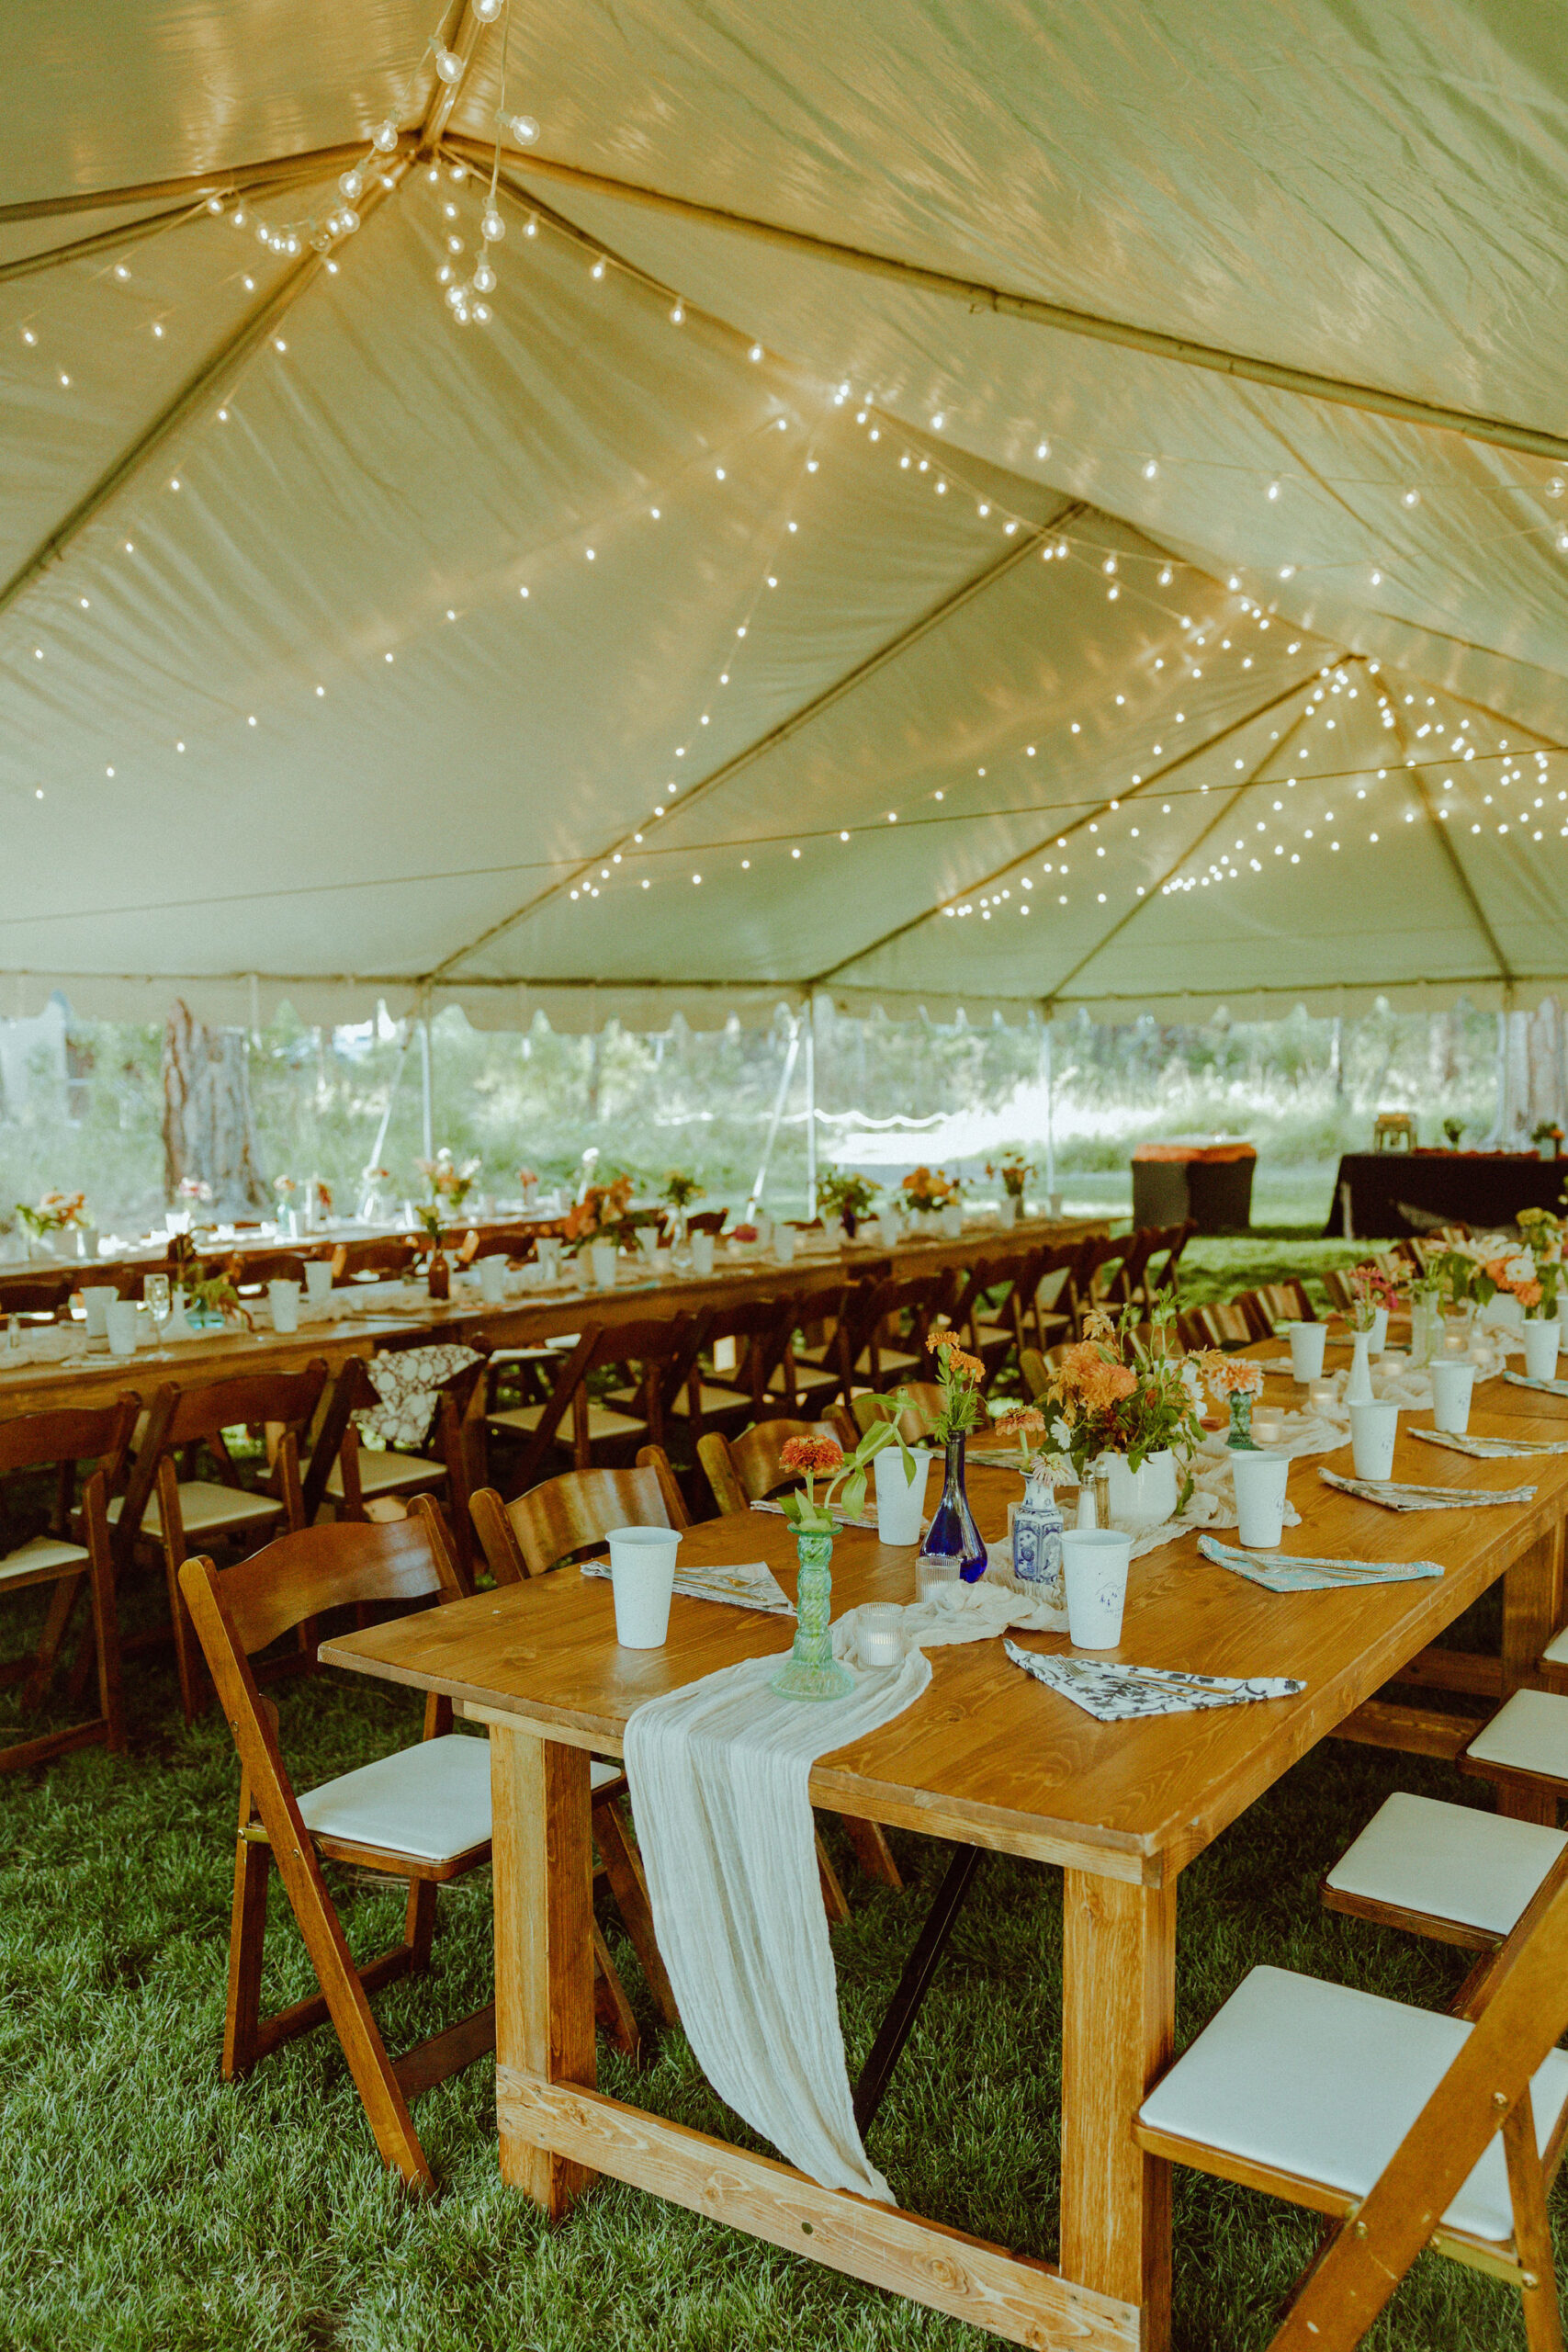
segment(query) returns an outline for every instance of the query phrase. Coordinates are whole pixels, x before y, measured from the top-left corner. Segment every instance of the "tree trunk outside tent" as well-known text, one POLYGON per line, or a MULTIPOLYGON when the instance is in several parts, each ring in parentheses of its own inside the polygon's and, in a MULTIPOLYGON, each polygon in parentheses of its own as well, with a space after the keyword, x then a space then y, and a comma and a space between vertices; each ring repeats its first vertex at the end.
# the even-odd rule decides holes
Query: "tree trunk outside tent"
POLYGON ((214 1211, 225 1216, 271 1206, 271 1202, 256 1165, 256 1149, 248 1083, 247 1042, 243 1029, 210 1029, 177 1000, 165 1026, 162 1057, 165 1196, 174 1204, 181 1181, 191 1177, 211 1185, 214 1211))

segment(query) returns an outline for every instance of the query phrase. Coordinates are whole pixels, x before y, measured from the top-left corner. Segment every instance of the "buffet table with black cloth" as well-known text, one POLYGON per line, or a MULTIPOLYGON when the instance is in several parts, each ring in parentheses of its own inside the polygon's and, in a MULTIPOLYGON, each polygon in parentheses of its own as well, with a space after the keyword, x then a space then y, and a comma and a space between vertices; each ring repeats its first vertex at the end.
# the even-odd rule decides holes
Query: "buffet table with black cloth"
POLYGON ((1515 1223, 1520 1209, 1536 1206, 1558 1211, 1568 1177, 1568 1159, 1543 1159, 1533 1154, 1418 1150, 1348 1154, 1341 1158, 1325 1238, 1344 1236, 1344 1186, 1349 1185, 1350 1238, 1397 1238, 1431 1228, 1418 1222, 1423 1216, 1438 1223, 1462 1222, 1483 1231, 1515 1223), (1404 1213, 1409 1207, 1419 1213, 1416 1220, 1404 1213))
POLYGON ((1166 1227, 1190 1221, 1201 1236, 1249 1229, 1251 1192, 1257 1157, 1253 1144, 1235 1139, 1191 1137, 1144 1142, 1134 1148, 1131 1155, 1134 1226, 1166 1227))

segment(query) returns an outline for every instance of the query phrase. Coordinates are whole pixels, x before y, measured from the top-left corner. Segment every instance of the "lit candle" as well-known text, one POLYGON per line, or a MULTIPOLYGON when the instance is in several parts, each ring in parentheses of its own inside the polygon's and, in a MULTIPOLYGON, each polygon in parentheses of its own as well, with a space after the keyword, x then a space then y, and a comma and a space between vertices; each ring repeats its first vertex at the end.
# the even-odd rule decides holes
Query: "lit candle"
POLYGON ((863 1607, 859 1613, 858 1646, 861 1657, 869 1664, 897 1665, 902 1658, 904 1645, 900 1623, 903 1611, 894 1604, 873 1604, 863 1607))
POLYGON ((1284 1435, 1282 1418, 1273 1414, 1264 1414, 1255 1411, 1252 1418, 1252 1432, 1258 1444, 1266 1447, 1280 1444, 1284 1435))
POLYGON ((1329 1381, 1315 1381, 1309 1385, 1309 1400, 1313 1407, 1320 1411, 1326 1409, 1336 1402, 1337 1389, 1335 1384, 1329 1381))

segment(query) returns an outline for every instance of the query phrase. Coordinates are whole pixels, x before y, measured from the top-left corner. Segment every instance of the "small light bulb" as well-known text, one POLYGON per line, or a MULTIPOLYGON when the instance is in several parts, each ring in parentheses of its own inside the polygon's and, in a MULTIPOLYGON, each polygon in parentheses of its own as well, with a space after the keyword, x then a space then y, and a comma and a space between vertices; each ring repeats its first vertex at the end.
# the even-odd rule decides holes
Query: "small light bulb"
POLYGON ((749 357, 754 363, 761 362, 763 356, 763 349, 760 343, 755 343, 750 347, 749 357))
POLYGON ((475 305, 473 315, 478 323, 486 324, 490 322, 491 315, 491 308, 486 304, 481 302, 475 305))
POLYGON ((360 216, 352 207, 344 206, 338 215, 343 233, 352 233, 360 226, 360 216))
POLYGON ((464 251, 464 239, 455 234, 447 236, 446 243, 447 250, 454 254, 460 254, 464 251))
POLYGON ((1402 503, 1407 509, 1413 509, 1419 502, 1419 494, 1417 491, 1411 489, 1403 493, 1402 503))
POLYGON ((455 52, 437 43, 435 53, 435 72, 442 82, 449 86, 456 85, 461 77, 463 70, 462 61, 455 52))
POLYGON ((536 216, 530 216, 525 227, 525 232, 527 237, 533 238, 537 236, 538 224, 536 216))
POLYGON ((494 21, 501 14, 503 0, 474 0, 474 14, 480 22, 489 23, 494 21))
POLYGON ((685 314, 683 305, 678 299, 671 308, 669 315, 671 322, 678 325, 683 322, 685 314))
POLYGON ((481 220, 481 232, 489 243, 499 243, 504 238, 506 232, 506 222, 493 206, 484 211, 481 220))
POLYGON ((1157 462, 1151 458, 1145 465, 1143 469, 1144 479, 1152 481, 1156 478, 1158 470, 1157 462))
POLYGON ((1037 446, 1035 453, 1036 458, 1043 460, 1048 458, 1050 455, 1050 443, 1046 440, 1043 439, 1037 446))
POLYGON ((351 203, 357 201, 363 192, 363 177, 358 171, 351 168, 339 176, 338 185, 341 194, 351 203))
POLYGON ((480 262, 475 269, 473 281, 476 288, 480 293, 486 293, 493 289, 496 283, 495 273, 487 263, 480 262))
POLYGON ((595 262, 590 275, 596 280, 602 280, 605 274, 606 263, 602 255, 595 262))
POLYGON ((512 129, 516 138, 522 144, 531 144, 537 140, 539 133, 539 125, 534 118, 526 114, 518 114, 512 119, 512 129))
POLYGON ((222 211, 223 208, 222 198, 215 194, 208 199, 207 208, 209 214, 217 215, 222 211))
POLYGON ((123 282, 129 279, 130 274, 128 267, 124 264, 116 265, 114 272, 116 278, 123 282))
MULTIPOLYGON (((372 134, 372 144, 380 153, 389 153, 396 148, 398 141, 398 130, 395 122, 389 119, 378 126, 372 134)), ((345 190, 345 194, 357 192, 345 190)))

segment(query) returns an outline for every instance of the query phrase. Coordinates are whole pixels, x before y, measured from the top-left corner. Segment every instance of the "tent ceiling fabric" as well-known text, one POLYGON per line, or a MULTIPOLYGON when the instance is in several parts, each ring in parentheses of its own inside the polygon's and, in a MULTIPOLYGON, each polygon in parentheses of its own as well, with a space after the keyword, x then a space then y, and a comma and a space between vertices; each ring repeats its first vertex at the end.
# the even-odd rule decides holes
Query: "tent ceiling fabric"
MULTIPOLYGON (((372 1001, 459 1003, 479 1023, 761 1019, 821 988, 857 1010, 1212 1009, 1529 1000, 1568 982, 1568 496, 1551 458, 1497 445, 1486 419, 1567 436, 1562 220, 1568 206, 1568 34, 1558 12, 1410 1, 1043 8, 894 0, 854 13, 824 0, 569 0, 512 26, 508 96, 538 116, 548 173, 512 155, 492 322, 459 330, 434 284, 450 233, 474 241, 479 184, 410 167, 327 267, 282 260, 204 206, 205 183, 279 223, 328 202, 332 176, 254 191, 243 174, 357 138, 411 83, 412 130, 428 96, 423 7, 355 0, 325 17, 294 0, 97 0, 68 16, 30 0, 15 32, 35 72, 0 171, 0 401, 11 464, 0 522, 0 1011, 30 1010, 56 984, 85 1012, 155 1015, 177 989, 215 1017, 360 1018, 372 1001), (1475 431, 1439 429, 952 300, 923 286, 644 199, 649 193, 1227 351, 1474 414, 1475 431), (184 413, 182 390, 248 334, 252 347, 184 413), (5 209, 150 189, 100 207, 24 218, 5 209), (146 464, 123 462, 175 413, 146 464)), ((476 141, 494 133, 496 44, 481 37, 449 128, 476 141)))

